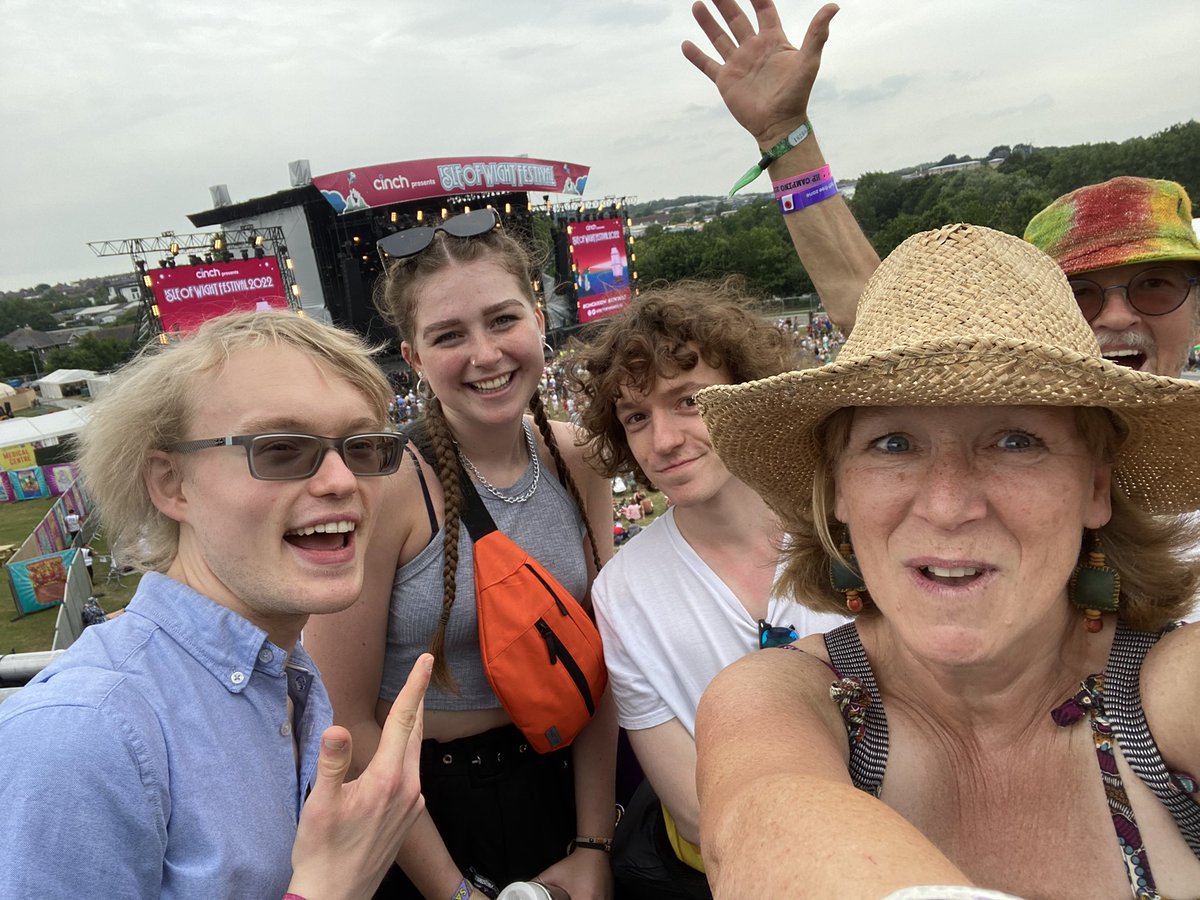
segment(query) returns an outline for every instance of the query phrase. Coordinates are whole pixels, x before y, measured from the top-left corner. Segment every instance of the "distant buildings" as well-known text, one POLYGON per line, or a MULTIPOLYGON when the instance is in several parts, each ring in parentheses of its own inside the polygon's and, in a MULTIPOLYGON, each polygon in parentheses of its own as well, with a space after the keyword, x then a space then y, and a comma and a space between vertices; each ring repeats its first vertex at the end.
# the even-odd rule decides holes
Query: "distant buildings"
POLYGON ((988 159, 976 159, 960 160, 955 162, 921 168, 902 176, 903 181, 924 177, 948 174, 986 166, 990 168, 996 168, 1006 160, 1002 156, 988 159))

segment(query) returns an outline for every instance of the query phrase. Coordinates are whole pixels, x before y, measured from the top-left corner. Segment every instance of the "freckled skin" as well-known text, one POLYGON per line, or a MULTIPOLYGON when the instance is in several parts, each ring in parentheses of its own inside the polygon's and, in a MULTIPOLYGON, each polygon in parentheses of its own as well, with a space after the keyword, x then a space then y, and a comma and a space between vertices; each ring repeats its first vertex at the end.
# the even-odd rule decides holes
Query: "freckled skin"
POLYGON ((1037 628, 1066 605, 1064 586, 1077 559, 1084 528, 1098 528, 1108 520, 1110 467, 1096 462, 1076 429, 1071 409, 1032 407, 952 407, 857 409, 847 445, 835 468, 835 515, 849 527, 854 550, 872 598, 900 638, 922 658, 960 663, 987 657, 1019 642, 1027 629, 1037 628), (978 567, 982 574, 962 585, 945 585, 922 575, 921 565, 978 567))

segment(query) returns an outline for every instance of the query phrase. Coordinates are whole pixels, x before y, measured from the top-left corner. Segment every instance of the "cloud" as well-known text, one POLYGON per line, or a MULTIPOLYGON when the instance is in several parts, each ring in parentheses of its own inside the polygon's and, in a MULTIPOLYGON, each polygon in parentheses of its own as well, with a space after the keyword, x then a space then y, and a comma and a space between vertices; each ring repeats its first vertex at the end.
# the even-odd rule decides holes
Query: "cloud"
MULTIPOLYGON (((589 194, 652 197, 724 192, 753 159, 753 141, 727 114, 713 85, 681 56, 680 41, 707 42, 683 0, 606 0, 602 3, 564 3, 557 0, 363 0, 351 7, 312 0, 262 0, 178 6, 143 0, 71 4, 8 0, 0 43, 0 119, 5 125, 0 164, 8 177, 0 217, 0 289, 112 271, 122 263, 92 257, 87 241, 191 230, 185 214, 209 208, 208 185, 227 182, 236 201, 287 188, 287 161, 308 157, 316 174, 395 160, 478 153, 530 155, 591 165, 589 194)), ((1200 25, 1192 0, 1161 0, 1152 16, 1131 16, 1121 0, 1052 5, 1036 0, 935 5, 927 0, 857 0, 837 14, 810 107, 822 145, 840 178, 1020 141, 1059 145, 1149 134, 1194 115, 1188 93, 1163 88, 1191 72, 1200 25)), ((780 12, 794 42, 801 39, 809 10, 784 3, 780 12)))

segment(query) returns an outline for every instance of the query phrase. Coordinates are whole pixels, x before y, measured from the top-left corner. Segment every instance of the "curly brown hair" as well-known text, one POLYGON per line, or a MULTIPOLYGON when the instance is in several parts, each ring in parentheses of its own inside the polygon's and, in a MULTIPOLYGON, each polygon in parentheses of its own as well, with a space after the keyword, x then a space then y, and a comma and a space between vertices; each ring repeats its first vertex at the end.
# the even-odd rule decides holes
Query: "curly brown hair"
POLYGON ((587 399, 581 406, 580 423, 589 435, 586 448, 589 462, 608 478, 632 469, 643 484, 650 484, 630 450, 616 407, 623 386, 648 393, 659 377, 669 378, 692 369, 700 359, 714 368, 725 367, 734 385, 790 370, 792 351, 780 330, 754 310, 757 301, 745 292, 742 279, 732 276, 718 282, 695 280, 653 284, 620 313, 604 320, 571 345, 576 354, 568 377, 571 388, 587 399))

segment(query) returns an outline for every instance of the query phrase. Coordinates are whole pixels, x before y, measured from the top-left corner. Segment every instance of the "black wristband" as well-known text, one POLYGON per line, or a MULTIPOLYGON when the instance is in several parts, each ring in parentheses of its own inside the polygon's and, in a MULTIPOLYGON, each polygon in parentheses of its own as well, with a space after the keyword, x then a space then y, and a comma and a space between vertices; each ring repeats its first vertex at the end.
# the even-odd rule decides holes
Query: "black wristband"
POLYGON ((573 848, 580 849, 590 849, 600 851, 606 853, 611 853, 613 842, 611 838, 586 837, 576 837, 572 843, 573 848))

